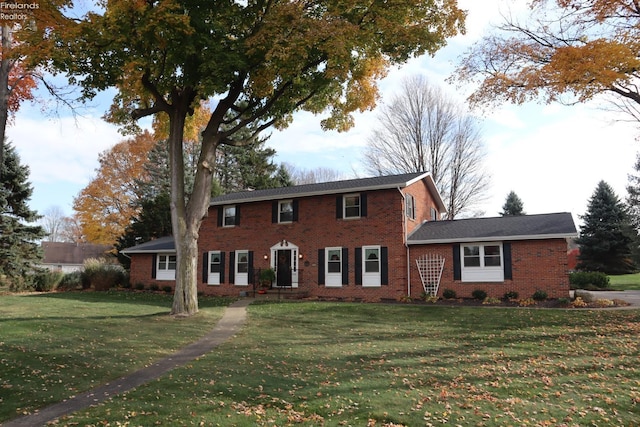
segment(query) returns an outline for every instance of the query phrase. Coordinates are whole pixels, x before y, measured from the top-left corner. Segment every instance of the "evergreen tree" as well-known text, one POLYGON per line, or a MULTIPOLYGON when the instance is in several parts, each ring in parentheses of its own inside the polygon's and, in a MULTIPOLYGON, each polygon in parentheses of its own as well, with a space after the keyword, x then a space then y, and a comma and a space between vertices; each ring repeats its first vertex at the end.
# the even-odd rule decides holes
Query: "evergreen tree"
POLYGON ((584 222, 579 237, 576 242, 580 245, 580 251, 578 269, 589 271, 598 271, 610 274, 623 274, 633 271, 633 264, 631 260, 632 227, 625 207, 615 194, 612 188, 605 181, 600 181, 589 202, 587 212, 582 218, 584 222))
POLYGON ((170 197, 167 191, 154 197, 143 200, 140 205, 141 208, 140 213, 127 228, 125 232, 118 240, 116 246, 120 263, 128 269, 130 265, 130 259, 120 254, 120 250, 158 238, 172 235, 172 229, 170 209, 170 197))
POLYGON ((28 179, 29 175, 29 167, 20 164, 20 159, 14 147, 10 144, 4 144, 3 165, 0 165, 2 179, 0 183, 0 277, 4 276, 13 289, 22 289, 28 282, 28 273, 32 271, 35 264, 41 260, 42 255, 38 240, 44 238, 46 234, 45 230, 37 225, 33 225, 40 217, 37 213, 29 208, 28 203, 33 191, 28 179))
POLYGON ((246 147, 238 147, 227 145, 218 147, 215 175, 224 194, 251 189, 261 189, 274 188, 293 185, 288 173, 282 165, 278 166, 271 160, 277 152, 273 149, 264 147, 265 140, 259 140, 246 147))
POLYGON ((513 216, 524 215, 525 213, 523 209, 523 202, 515 192, 511 191, 508 195, 506 199, 505 203, 502 208, 503 211, 499 214, 502 216, 513 216))
POLYGON ((628 176, 627 195, 626 202, 629 219, 635 231, 632 235, 633 241, 631 248, 631 256, 635 266, 640 265, 640 237, 638 234, 640 231, 640 152, 636 156, 636 161, 634 165, 634 174, 629 174, 628 176))

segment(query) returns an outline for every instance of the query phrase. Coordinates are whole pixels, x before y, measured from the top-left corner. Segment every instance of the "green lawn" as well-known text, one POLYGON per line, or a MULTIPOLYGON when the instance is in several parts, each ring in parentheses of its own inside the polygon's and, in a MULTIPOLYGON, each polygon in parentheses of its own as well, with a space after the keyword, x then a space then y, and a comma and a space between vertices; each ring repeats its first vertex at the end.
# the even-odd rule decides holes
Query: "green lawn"
MULTIPOLYGON (((123 396, 64 418, 58 425, 103 426, 197 425, 246 426, 320 425, 324 426, 523 425, 635 425, 640 411, 640 368, 638 364, 638 336, 640 332, 640 310, 615 311, 437 307, 429 305, 390 305, 304 302, 251 305, 247 326, 237 337, 196 361, 123 396)), ((96 314, 84 316, 82 323, 67 319, 67 315, 47 313, 50 302, 67 303, 70 316, 75 307, 90 311, 92 302, 59 297, 2 297, 2 367, 3 401, 0 421, 38 406, 45 400, 42 394, 60 398, 112 377, 134 365, 138 366, 170 352, 162 341, 173 335, 195 336, 206 332, 219 311, 212 306, 195 318, 178 321, 167 318, 165 305, 123 304, 119 295, 113 293, 113 310, 124 310, 118 315, 96 314), (87 353, 86 366, 69 356, 63 360, 56 351, 71 346, 71 325, 84 324, 74 335, 87 353), (115 332, 101 325, 118 317, 133 325, 115 332), (46 311, 39 322, 34 315, 14 313, 13 305, 28 313, 46 311), (93 378, 75 386, 67 385, 76 376, 93 378), (161 327, 138 338, 148 324, 161 327), (100 346, 98 337, 106 335, 109 342, 100 346), (21 333, 8 332, 20 326, 21 333), (19 387, 20 397, 11 397, 19 387), (34 351, 39 355, 24 359, 34 351), (65 367, 73 362, 74 371, 65 367)), ((171 350, 180 342, 171 341, 171 350)))
POLYGON ((609 276, 610 282, 610 288, 618 290, 640 290, 640 272, 635 274, 617 275, 613 275, 609 276))

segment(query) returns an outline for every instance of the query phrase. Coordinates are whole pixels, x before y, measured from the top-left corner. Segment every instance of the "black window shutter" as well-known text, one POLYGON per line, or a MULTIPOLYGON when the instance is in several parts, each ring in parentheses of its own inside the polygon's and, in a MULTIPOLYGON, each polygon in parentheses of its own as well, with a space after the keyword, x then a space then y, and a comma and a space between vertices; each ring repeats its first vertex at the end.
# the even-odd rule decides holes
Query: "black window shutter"
POLYGON ((278 201, 273 201, 272 204, 272 223, 278 223, 279 209, 279 205, 278 201))
POLYGON ((349 281, 349 273, 348 269, 349 265, 348 258, 348 248, 342 248, 342 284, 344 285, 348 285, 349 281))
POLYGON ((512 264, 511 243, 506 241, 503 245, 503 249, 504 271, 504 280, 512 280, 512 264))
POLYGON ((220 255, 220 282, 221 284, 224 283, 225 273, 225 252, 221 252, 220 255))
POLYGON ((343 218, 343 195, 342 197, 341 195, 336 197, 336 218, 339 219, 343 218))
POLYGON ((151 276, 154 280, 157 276, 157 254, 153 254, 152 257, 152 269, 151 276))
POLYGON ((202 280, 205 285, 208 281, 209 266, 208 263, 208 252, 204 252, 203 254, 202 275, 202 280))
POLYGON ((222 227, 223 225, 223 217, 224 215, 223 206, 218 206, 217 211, 217 225, 218 227, 222 227))
POLYGON ((389 283, 388 270, 388 247, 381 247, 381 256, 380 254, 381 260, 381 285, 388 285, 389 283))
POLYGON ((325 283, 325 250, 323 249, 318 249, 318 260, 317 264, 318 272, 318 284, 320 285, 324 285, 325 283))
POLYGON ((453 279, 456 280, 461 280, 461 270, 460 249, 460 245, 458 244, 454 244, 453 247, 453 266, 454 270, 453 279))
POLYGON ((357 247, 356 249, 355 247, 355 284, 358 285, 362 285, 362 249, 361 247, 357 247))
POLYGON ((231 251, 233 252, 230 252, 229 267, 229 283, 234 284, 235 278, 235 252, 231 251))
POLYGON ((254 252, 249 250, 248 255, 248 283, 253 284, 255 283, 254 277, 253 262, 254 252))
POLYGON ((238 226, 239 224, 240 226, 240 207, 241 206, 237 205, 235 207, 235 218, 234 225, 238 226))
POLYGON ((294 200, 292 201, 293 215, 293 221, 296 222, 298 221, 298 214, 299 202, 298 200, 294 200))
POLYGON ((367 215, 367 193, 362 193, 360 194, 361 214, 360 212, 361 217, 366 217, 367 215))

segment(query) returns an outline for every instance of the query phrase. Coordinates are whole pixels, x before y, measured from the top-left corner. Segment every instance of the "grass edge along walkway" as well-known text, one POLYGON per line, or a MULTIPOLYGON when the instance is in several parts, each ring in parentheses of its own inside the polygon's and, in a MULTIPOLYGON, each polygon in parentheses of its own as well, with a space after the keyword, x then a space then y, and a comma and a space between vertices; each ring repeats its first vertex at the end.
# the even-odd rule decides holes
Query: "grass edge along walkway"
POLYGON ((159 377, 173 369, 204 355, 217 346, 228 340, 240 330, 246 319, 246 307, 254 300, 245 298, 237 301, 227 307, 222 317, 218 322, 213 330, 198 341, 187 346, 170 356, 160 360, 142 369, 66 400, 41 409, 31 414, 14 419, 1 424, 4 427, 29 427, 39 425, 43 425, 62 416, 99 403, 119 394, 128 391, 159 377))

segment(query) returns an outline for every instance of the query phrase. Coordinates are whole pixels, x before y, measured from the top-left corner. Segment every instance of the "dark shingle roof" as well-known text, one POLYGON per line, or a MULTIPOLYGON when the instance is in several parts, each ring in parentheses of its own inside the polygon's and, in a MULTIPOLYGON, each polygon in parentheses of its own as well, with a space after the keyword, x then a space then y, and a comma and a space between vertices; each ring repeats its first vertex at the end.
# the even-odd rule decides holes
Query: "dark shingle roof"
POLYGON ((87 258, 100 258, 106 256, 108 251, 114 248, 108 245, 102 245, 83 243, 49 242, 42 242, 41 244, 43 251, 43 264, 66 264, 81 265, 87 258))
POLYGON ((576 229, 571 213, 553 213, 549 214, 464 219, 448 221, 425 222, 408 237, 408 245, 478 241, 515 240, 527 240, 549 238, 558 238, 575 237, 576 229))
POLYGON ((175 246, 174 239, 171 235, 153 240, 128 248, 121 250, 120 252, 125 254, 136 253, 146 253, 169 252, 175 252, 175 246))
POLYGON ((419 172, 397 175, 354 179, 322 183, 308 184, 270 189, 250 191, 228 194, 216 197, 211 199, 210 205, 214 206, 227 204, 269 200, 280 199, 290 197, 301 197, 325 194, 336 194, 350 192, 405 187, 430 175, 427 173, 419 172))

